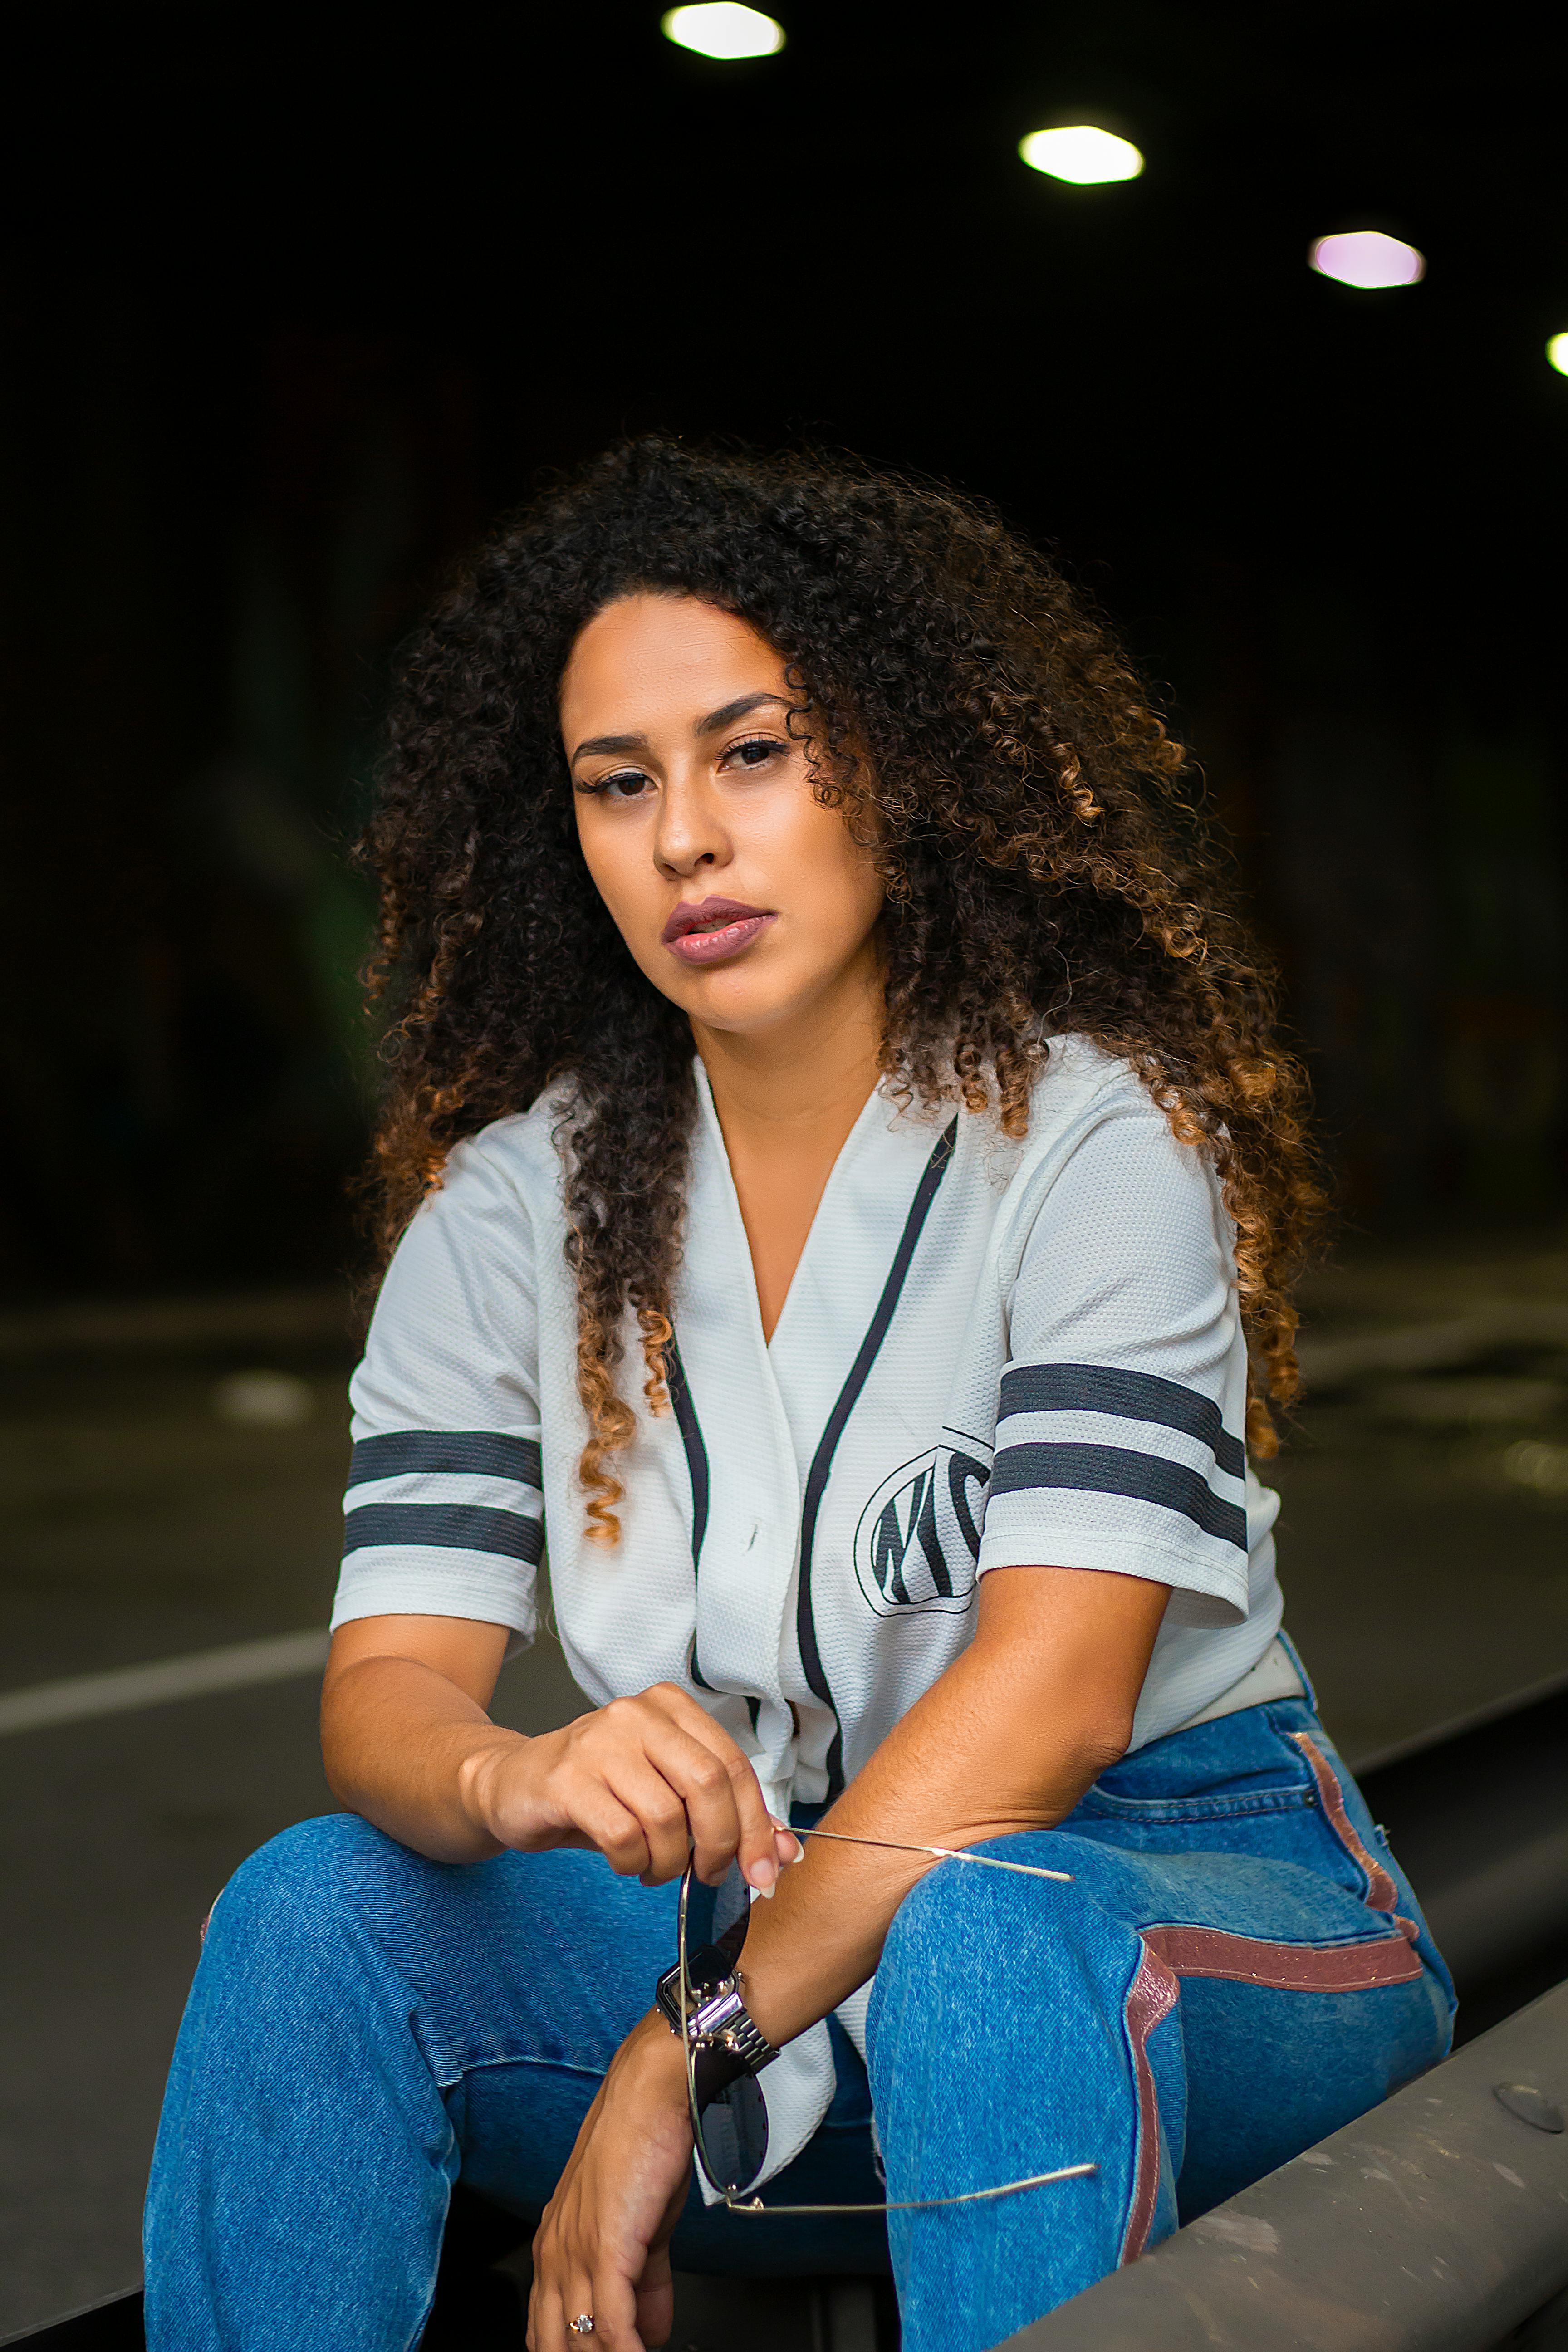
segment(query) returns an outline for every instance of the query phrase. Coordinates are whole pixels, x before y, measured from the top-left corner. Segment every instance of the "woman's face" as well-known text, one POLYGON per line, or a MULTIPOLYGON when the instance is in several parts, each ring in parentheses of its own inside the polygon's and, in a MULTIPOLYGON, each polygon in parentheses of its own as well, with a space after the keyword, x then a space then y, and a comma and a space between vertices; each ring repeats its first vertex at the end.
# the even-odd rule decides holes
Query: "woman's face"
POLYGON ((785 719, 800 699, 789 693, 780 654, 745 622, 692 596, 638 593, 606 604, 578 635, 561 684, 560 709, 581 845, 591 876, 642 972, 700 1025, 742 1034, 787 1025, 846 986, 863 987, 877 967, 873 933, 884 896, 872 855, 854 842, 843 814, 815 798, 803 746, 790 738, 785 719))

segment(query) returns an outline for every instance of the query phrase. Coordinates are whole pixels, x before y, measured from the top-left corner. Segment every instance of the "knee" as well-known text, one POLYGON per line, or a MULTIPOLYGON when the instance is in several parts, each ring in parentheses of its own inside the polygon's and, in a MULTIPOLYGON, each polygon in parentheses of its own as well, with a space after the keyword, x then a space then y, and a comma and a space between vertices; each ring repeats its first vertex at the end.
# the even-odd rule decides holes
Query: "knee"
POLYGON ((955 1982, 1003 1969, 1010 1978, 1026 1953, 1031 1970, 1051 1972, 1072 1965, 1080 1945, 1103 1924, 1091 1867, 1086 1876, 1080 1842, 1041 1831, 990 1842, 975 1852, 1066 1874, 1065 1878, 1037 1877, 1019 1872, 984 1869, 957 1860, 940 1864, 919 1881, 895 1914, 884 1948, 883 1966, 896 1979, 955 1982))
POLYGON ((416 1858, 354 1815, 318 1817, 294 1824, 247 1857, 224 1886, 203 1927, 204 1944, 213 1959, 233 1948, 245 1951, 248 1966, 264 1955, 283 1955, 334 1935, 372 1899, 378 1881, 398 1871, 398 1857, 414 1865, 416 1858))
POLYGON ((1021 1909, 1019 1889, 1030 1895, 1046 1885, 949 1860, 927 1872, 900 1905, 886 1938, 882 1966, 895 1976, 928 1979, 937 1973, 945 1977, 968 1963, 983 1965, 998 1940, 1016 1931, 1015 1916, 1021 1909))

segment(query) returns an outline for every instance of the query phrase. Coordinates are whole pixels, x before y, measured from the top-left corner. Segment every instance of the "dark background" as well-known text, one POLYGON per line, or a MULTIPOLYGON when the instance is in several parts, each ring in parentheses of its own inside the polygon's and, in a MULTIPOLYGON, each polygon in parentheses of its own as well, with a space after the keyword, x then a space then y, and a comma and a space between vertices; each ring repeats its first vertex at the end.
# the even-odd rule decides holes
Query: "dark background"
POLYGON ((1133 643, 1201 759, 1287 982, 1352 1231, 1550 1220, 1564 1192, 1565 824, 1555 674, 1563 637, 1568 384, 1545 364, 1544 338, 1568 323, 1561 43, 1552 10, 1102 4, 923 12, 791 0, 779 57, 718 64, 662 39, 657 6, 574 5, 363 15, 160 7, 67 18, 13 54, 13 126, 31 141, 13 175, 4 285, 5 934, 12 981, 4 1044, 0 1283, 19 1299, 266 1284, 332 1276, 352 1252, 346 1194, 374 1081, 356 1009, 368 904, 342 857, 363 808, 387 665, 449 561, 542 476, 632 428, 830 442, 976 488, 1054 547, 1133 643), (1088 116, 1135 136, 1148 168, 1134 184, 1075 190, 1026 170, 1016 142, 1040 122, 1088 116), (1418 288, 1357 292, 1308 271, 1313 236, 1359 224, 1407 236, 1429 259, 1418 288))
MULTIPOLYGON (((1125 633, 1196 749, 1310 1059, 1345 1220, 1339 1258, 1306 1288, 1306 1403, 1276 1465, 1288 1616, 1352 1763, 1568 1666, 1568 835, 1558 681, 1563 667, 1568 389, 1542 352, 1568 318, 1562 12, 1400 5, 882 6, 777 0, 789 44, 777 58, 724 65, 672 47, 651 5, 243 12, 144 3, 9 26, 0 241, 0 2336, 137 2282, 139 2207, 165 2071, 206 1907, 248 1851, 331 1802, 312 1734, 345 1460, 352 1213, 377 1066, 357 1007, 371 908, 344 856, 364 810, 389 667, 447 565, 542 475, 638 428, 840 445, 976 489, 1050 545, 1125 633), (1148 159, 1136 183, 1074 190, 1024 168, 1020 135, 1084 116, 1134 137, 1148 159), (1429 261, 1416 288, 1356 292, 1308 270, 1313 238, 1359 225, 1407 236, 1429 261)), ((502 1674, 499 1719, 540 1731, 582 1705, 549 1634, 502 1674)))

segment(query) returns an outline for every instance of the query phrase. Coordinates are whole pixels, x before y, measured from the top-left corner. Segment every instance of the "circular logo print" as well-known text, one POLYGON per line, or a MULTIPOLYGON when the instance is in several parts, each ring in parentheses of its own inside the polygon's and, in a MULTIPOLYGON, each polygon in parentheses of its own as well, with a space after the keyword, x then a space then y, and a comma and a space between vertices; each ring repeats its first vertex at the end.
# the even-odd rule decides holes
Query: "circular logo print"
POLYGON ((969 1607, 975 1581, 984 1501, 990 1473, 985 1464, 968 1453, 943 1444, 900 1466, 877 1489, 862 1514, 855 1536, 854 1559, 858 1580, 870 1605, 880 1614, 896 1615, 921 1609, 961 1612, 969 1607))

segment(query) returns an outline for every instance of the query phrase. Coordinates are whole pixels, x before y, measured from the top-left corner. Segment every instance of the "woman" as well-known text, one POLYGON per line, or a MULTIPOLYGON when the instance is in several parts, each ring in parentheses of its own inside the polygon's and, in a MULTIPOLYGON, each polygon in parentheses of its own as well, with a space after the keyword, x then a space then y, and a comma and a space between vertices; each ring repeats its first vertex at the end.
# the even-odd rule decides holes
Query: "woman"
POLYGON ((1323 1733, 1280 1623, 1268 1496, 1249 1472, 1295 1382, 1289 1282, 1316 1212, 1298 1072, 1270 1037, 1268 993, 1177 791, 1182 764, 1130 671, 1047 564, 956 496, 842 467, 705 456, 654 441, 615 452, 489 547, 437 613, 408 661, 371 851, 383 884, 384 969, 403 975, 381 1157, 392 1259, 353 1392, 355 1444, 322 1738, 342 1817, 300 1824, 248 1862, 218 1901, 175 2058, 149 2205, 149 2330, 154 2347, 396 2347, 419 2340, 452 2179, 536 2212, 533 2352, 660 2345, 671 2325, 670 2269, 893 2268, 910 2352, 991 2345, 1428 2067, 1447 2046, 1451 1989, 1410 1894, 1323 1733), (737 1861, 755 1894, 724 2081, 756 2071, 769 2115, 764 2202, 906 2205, 889 2218, 736 2214, 694 2180, 679 2007, 656 2006, 689 1851, 707 1884, 737 1861), (530 1739, 484 1713, 507 1650, 532 1636, 545 1530, 560 1637, 592 1711, 530 1739), (932 1844, 1029 1867, 963 1868, 932 1844))

